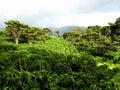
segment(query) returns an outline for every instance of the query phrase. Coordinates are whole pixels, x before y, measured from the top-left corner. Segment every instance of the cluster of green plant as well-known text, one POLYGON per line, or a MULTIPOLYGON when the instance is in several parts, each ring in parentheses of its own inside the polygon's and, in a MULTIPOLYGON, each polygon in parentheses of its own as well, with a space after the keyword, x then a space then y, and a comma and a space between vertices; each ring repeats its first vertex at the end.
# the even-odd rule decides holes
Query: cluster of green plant
POLYGON ((36 27, 32 27, 24 24, 18 21, 12 20, 5 22, 6 26, 5 30, 0 31, 0 90, 118 90, 120 89, 119 84, 120 86, 119 80, 120 80, 119 76, 120 72, 119 73, 120 63, 120 40, 119 36, 120 34, 119 30, 120 26, 120 17, 114 23, 110 23, 109 26, 90 26, 85 30, 80 29, 82 28, 77 27, 71 32, 67 32, 63 34, 63 38, 59 35, 59 31, 56 32, 57 37, 52 36, 52 31, 48 28, 43 28, 43 29, 36 27), (12 43, 15 42, 16 44, 12 43))
POLYGON ((48 28, 42 28, 44 29, 37 27, 33 27, 26 24, 22 23, 18 21, 12 20, 7 20, 9 21, 5 22, 6 26, 5 30, 8 37, 9 36, 11 40, 14 40, 16 44, 19 44, 19 41, 24 42, 28 42, 30 44, 35 41, 46 41, 44 40, 49 39, 49 35, 52 35, 52 30, 51 30, 48 28))
POLYGON ((9 90, 9 89, 14 90, 19 89, 26 90, 30 89, 31 90, 39 90, 37 89, 44 90, 49 90, 53 89, 57 90, 66 89, 76 90, 83 89, 83 90, 88 89, 109 89, 113 88, 114 90, 115 86, 114 83, 111 81, 112 77, 119 71, 116 69, 110 70, 106 65, 100 66, 98 67, 95 61, 94 62, 94 57, 89 54, 86 52, 82 52, 77 55, 70 53, 66 55, 63 53, 59 53, 53 50, 49 50, 45 48, 37 47, 33 45, 25 47, 12 44, 0 44, 1 49, 0 58, 0 69, 1 78, 0 76, 1 83, 0 81, 0 86, 2 90, 6 89, 9 90))
POLYGON ((99 26, 97 25, 93 26, 89 26, 86 30, 85 29, 83 34, 83 30, 79 28, 75 31, 75 30, 71 32, 67 32, 63 34, 64 39, 68 40, 69 41, 75 46, 76 46, 76 47, 79 52, 86 51, 90 54, 90 55, 95 56, 95 60, 99 67, 99 65, 104 65, 104 64, 108 65, 111 69, 115 67, 118 67, 119 69, 120 59, 120 18, 117 18, 115 22, 113 23, 107 23, 110 25, 106 26, 99 26), (80 33, 77 32, 80 31, 80 33))

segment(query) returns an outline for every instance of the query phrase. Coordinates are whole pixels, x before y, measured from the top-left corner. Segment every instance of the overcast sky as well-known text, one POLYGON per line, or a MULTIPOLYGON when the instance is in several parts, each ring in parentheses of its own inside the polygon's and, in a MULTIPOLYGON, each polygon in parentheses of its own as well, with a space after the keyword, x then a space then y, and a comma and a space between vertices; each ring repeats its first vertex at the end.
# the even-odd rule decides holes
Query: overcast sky
POLYGON ((6 21, 10 19, 19 20, 21 20, 20 21, 33 26, 46 27, 60 27, 70 25, 88 26, 91 25, 107 25, 109 21, 110 22, 114 22, 116 18, 120 17, 120 0, 0 0, 0 24, 1 26, 4 25, 4 21, 6 21))

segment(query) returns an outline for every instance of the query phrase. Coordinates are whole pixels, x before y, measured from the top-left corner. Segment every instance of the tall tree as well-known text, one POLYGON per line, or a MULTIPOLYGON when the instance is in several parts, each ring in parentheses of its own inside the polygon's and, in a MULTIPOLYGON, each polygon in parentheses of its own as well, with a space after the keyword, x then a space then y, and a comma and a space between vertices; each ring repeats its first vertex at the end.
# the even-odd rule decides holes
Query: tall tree
POLYGON ((26 25, 18 21, 12 20, 7 20, 9 21, 5 22, 6 26, 6 29, 4 30, 6 30, 8 35, 10 36, 14 39, 16 44, 20 43, 19 42, 20 37, 22 33, 22 28, 26 27, 27 26, 29 25, 26 25))
POLYGON ((33 41, 37 40, 35 41, 39 40, 44 41, 45 39, 45 33, 42 31, 43 30, 38 27, 26 27, 25 29, 24 27, 22 34, 28 42, 30 45, 33 41))
POLYGON ((66 32, 63 34, 63 38, 73 43, 75 42, 79 42, 78 41, 80 37, 80 34, 79 34, 75 32, 66 32))
POLYGON ((28 42, 30 45, 32 42, 33 41, 36 39, 36 30, 40 28, 34 27, 27 27, 23 29, 22 33, 22 37, 21 38, 25 37, 25 38, 28 42))
POLYGON ((120 39, 120 16, 119 19, 118 17, 114 23, 109 23, 111 32, 111 38, 112 42, 115 41, 119 41, 120 39))
POLYGON ((110 32, 111 34, 110 27, 111 26, 104 26, 102 27, 101 28, 101 34, 105 36, 110 37, 110 32))
POLYGON ((35 36, 36 40, 41 41, 45 41, 46 39, 46 34, 42 29, 37 27, 35 27, 31 28, 35 30, 35 34, 36 38, 35 36))
POLYGON ((101 26, 96 25, 94 26, 88 26, 87 30, 86 31, 85 35, 83 35, 83 38, 87 40, 88 41, 90 41, 88 43, 90 44, 88 45, 93 47, 97 45, 98 41, 99 38, 101 34, 100 35, 101 30, 101 26))

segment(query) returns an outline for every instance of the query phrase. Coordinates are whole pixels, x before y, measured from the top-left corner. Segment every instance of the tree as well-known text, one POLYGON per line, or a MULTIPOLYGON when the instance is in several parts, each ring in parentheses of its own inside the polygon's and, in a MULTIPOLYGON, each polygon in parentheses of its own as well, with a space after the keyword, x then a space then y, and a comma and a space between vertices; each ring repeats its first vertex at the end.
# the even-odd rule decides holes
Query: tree
POLYGON ((43 28, 43 32, 49 35, 52 35, 53 33, 51 29, 47 28, 43 28))
POLYGON ((35 30, 35 39, 39 41, 45 41, 46 39, 46 33, 41 29, 37 27, 35 27, 31 28, 35 30))
POLYGON ((29 25, 26 25, 18 21, 12 20, 8 20, 8 21, 4 23, 7 25, 5 30, 6 30, 8 35, 14 39, 16 44, 20 43, 19 42, 20 37, 22 33, 22 28, 26 27, 27 26, 29 25))
POLYGON ((6 35, 4 30, 0 30, 0 43, 4 43, 7 39, 6 35))
POLYGON ((120 16, 119 19, 118 17, 114 23, 109 23, 111 32, 111 39, 112 43, 114 41, 119 41, 120 39, 120 35, 119 37, 120 33, 120 16))
POLYGON ((30 44, 35 40, 36 40, 44 34, 44 32, 42 32, 40 28, 36 27, 27 27, 23 29, 22 33, 22 37, 21 38, 25 37, 25 38, 28 42, 30 44), (40 35, 40 33, 41 33, 41 34, 40 35))
POLYGON ((85 33, 85 29, 81 27, 77 26, 75 26, 72 31, 72 32, 76 32, 78 34, 84 34, 85 33))
POLYGON ((73 44, 77 44, 79 42, 80 38, 80 34, 79 34, 75 32, 66 32, 63 34, 63 38, 69 41, 73 44))
POLYGON ((97 46, 98 40, 101 34, 101 26, 96 25, 94 26, 88 26, 88 27, 85 34, 81 36, 83 37, 82 38, 88 41, 88 46, 95 47, 97 46))
POLYGON ((110 37, 110 32, 111 34, 110 27, 111 26, 104 26, 102 27, 101 28, 101 34, 105 36, 110 37))
POLYGON ((57 29, 55 32, 57 38, 58 37, 59 38, 60 37, 60 33, 57 29))

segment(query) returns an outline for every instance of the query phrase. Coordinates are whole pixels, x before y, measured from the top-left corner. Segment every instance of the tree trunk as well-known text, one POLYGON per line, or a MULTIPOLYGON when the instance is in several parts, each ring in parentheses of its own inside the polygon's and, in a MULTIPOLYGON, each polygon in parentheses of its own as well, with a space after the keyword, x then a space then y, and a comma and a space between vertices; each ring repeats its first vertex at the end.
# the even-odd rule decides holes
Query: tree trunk
POLYGON ((15 43, 18 44, 19 43, 19 39, 17 38, 15 38, 15 43))

